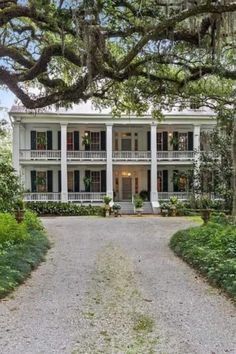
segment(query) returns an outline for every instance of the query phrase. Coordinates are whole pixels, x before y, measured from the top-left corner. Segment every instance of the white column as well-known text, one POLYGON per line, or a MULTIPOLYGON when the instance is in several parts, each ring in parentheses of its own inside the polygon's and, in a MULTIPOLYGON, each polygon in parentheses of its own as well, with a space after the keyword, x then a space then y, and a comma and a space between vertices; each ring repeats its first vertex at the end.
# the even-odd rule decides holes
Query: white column
POLYGON ((106 175, 106 192, 107 196, 110 196, 113 200, 113 173, 112 154, 112 124, 107 124, 106 127, 106 144, 107 156, 106 175))
POLYGON ((153 205, 153 206, 158 207, 159 207, 158 199, 157 182, 157 125, 154 121, 151 126, 151 194, 150 198, 153 205))
POLYGON ((18 122, 14 122, 13 129, 13 167, 18 175, 20 174, 20 165, 19 161, 20 149, 20 123, 18 122))
POLYGON ((67 202, 68 200, 68 191, 67 172, 67 123, 61 123, 61 201, 63 202, 67 202))
POLYGON ((194 155, 194 166, 195 164, 194 173, 194 182, 195 188, 197 191, 199 182, 197 177, 199 172, 200 164, 200 132, 201 128, 200 125, 194 125, 193 139, 194 155))

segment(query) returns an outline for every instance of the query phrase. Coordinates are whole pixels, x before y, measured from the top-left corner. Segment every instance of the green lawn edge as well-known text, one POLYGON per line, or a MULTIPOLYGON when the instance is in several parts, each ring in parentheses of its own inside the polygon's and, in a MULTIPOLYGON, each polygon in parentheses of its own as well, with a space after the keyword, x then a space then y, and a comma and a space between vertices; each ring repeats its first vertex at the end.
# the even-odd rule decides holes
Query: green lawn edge
POLYGON ((233 301, 236 305, 236 228, 231 226, 223 225, 219 225, 214 223, 210 223, 207 225, 200 225, 176 232, 172 237, 170 241, 169 246, 176 255, 182 259, 207 279, 210 284, 224 291, 233 301))

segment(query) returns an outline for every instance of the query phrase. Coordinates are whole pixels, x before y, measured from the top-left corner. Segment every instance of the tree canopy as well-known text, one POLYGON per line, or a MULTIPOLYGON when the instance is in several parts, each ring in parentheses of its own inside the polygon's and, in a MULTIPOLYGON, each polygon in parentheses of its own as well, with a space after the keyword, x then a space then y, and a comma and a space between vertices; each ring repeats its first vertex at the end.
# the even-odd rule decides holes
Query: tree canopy
POLYGON ((191 95, 197 102, 206 97, 231 104, 234 98, 234 84, 236 77, 235 60, 236 56, 235 29, 236 1, 226 0, 70 0, 0 0, 0 84, 9 88, 21 101, 26 107, 32 109, 45 107, 52 104, 65 106, 92 98, 105 105, 113 105, 130 110, 145 110, 150 104, 154 107, 161 103, 170 105, 172 101, 180 100, 184 103, 191 95), (33 87, 39 88, 36 96, 29 89, 33 87))

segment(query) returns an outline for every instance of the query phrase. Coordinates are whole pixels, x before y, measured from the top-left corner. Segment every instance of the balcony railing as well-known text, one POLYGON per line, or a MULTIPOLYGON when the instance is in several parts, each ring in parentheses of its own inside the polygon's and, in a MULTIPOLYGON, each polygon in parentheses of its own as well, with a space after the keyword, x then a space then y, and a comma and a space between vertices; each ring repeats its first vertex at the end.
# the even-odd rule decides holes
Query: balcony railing
POLYGON ((158 195, 159 200, 169 200, 171 196, 172 197, 175 196, 180 200, 189 200, 190 196, 190 193, 188 192, 159 192, 158 195))
POLYGON ((113 160, 116 161, 146 161, 151 159, 151 152, 149 151, 114 151, 113 154, 113 160))
POLYGON ((88 192, 71 192, 69 193, 68 194, 68 200, 72 202, 102 202, 104 197, 106 196, 106 193, 96 192, 98 193, 88 192))
POLYGON ((84 160, 91 161, 102 160, 106 160, 107 156, 107 155, 106 151, 67 151, 67 158, 70 160, 81 160, 86 161, 84 160))
POLYGON ((20 160, 60 160, 61 158, 61 151, 59 150, 20 150, 20 160))
POLYGON ((194 151, 158 151, 157 154, 157 160, 193 160, 194 158, 194 151))
POLYGON ((59 193, 25 193, 24 196, 24 200, 27 201, 60 201, 61 197, 61 194, 59 193))

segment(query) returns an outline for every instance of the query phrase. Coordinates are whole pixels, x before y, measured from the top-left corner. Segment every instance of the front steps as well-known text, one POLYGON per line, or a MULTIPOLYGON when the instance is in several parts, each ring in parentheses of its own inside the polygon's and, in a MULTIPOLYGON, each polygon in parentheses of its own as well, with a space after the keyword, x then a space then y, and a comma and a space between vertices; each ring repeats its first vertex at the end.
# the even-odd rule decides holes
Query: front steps
MULTIPOLYGON (((128 202, 118 202, 118 205, 119 203, 121 207, 121 211, 120 211, 122 215, 131 215, 135 214, 135 212, 134 205, 130 202, 126 201, 128 202)), ((150 202, 144 202, 143 206, 142 210, 143 208, 142 214, 153 214, 153 211, 152 206, 150 202)))

